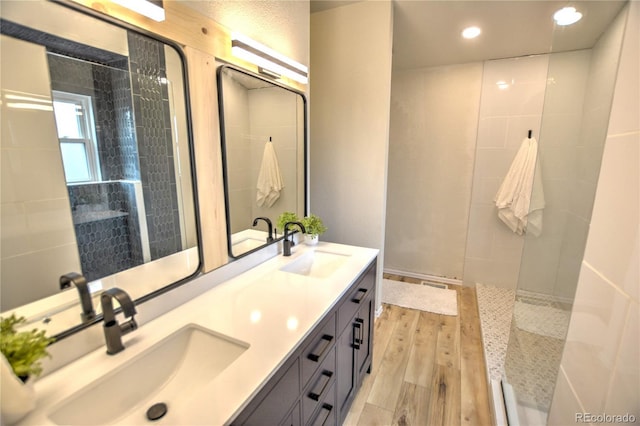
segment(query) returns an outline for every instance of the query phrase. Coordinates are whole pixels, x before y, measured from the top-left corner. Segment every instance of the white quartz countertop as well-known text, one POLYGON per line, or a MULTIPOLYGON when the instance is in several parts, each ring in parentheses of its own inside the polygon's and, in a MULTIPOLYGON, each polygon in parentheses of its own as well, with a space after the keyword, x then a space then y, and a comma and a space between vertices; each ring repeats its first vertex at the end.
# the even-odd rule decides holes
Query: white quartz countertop
MULTIPOLYGON (((36 382, 37 406, 20 424, 27 425, 54 424, 48 416, 64 400, 108 372, 119 367, 167 336, 188 324, 195 324, 249 344, 249 348, 221 373, 198 390, 184 389, 184 393, 193 392, 188 398, 182 398, 180 403, 172 405, 166 416, 152 423, 143 417, 121 416, 115 424, 216 425, 228 423, 240 412, 323 317, 378 254, 378 250, 330 243, 320 243, 316 246, 296 245, 290 258, 279 255, 223 283, 123 337, 125 351, 113 356, 106 355, 104 346, 36 382), (326 251, 347 255, 346 261, 330 275, 324 278, 316 278, 279 270, 306 253, 313 250, 326 251)), ((146 309, 143 304, 137 307, 140 312, 146 309)), ((206 274, 196 280, 207 280, 206 274)), ((160 297, 172 297, 170 292, 160 297)))

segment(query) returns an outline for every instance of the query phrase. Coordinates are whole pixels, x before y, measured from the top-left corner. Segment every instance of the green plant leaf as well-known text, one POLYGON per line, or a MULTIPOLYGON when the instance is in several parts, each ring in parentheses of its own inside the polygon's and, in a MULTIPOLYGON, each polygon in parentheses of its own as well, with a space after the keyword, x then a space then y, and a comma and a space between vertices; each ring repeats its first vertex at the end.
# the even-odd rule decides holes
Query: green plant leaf
POLYGON ((41 359, 50 355, 47 351, 48 345, 52 343, 55 339, 46 337, 45 331, 39 330, 35 328, 29 331, 16 332, 16 327, 27 322, 24 317, 17 317, 13 314, 7 318, 0 318, 0 351, 6 358, 17 376, 39 376, 42 372, 41 359))
POLYGON ((291 222, 300 221, 300 220, 296 213, 287 211, 281 214, 278 218, 277 222, 277 226, 280 231, 280 232, 284 232, 284 227, 287 222, 291 222))

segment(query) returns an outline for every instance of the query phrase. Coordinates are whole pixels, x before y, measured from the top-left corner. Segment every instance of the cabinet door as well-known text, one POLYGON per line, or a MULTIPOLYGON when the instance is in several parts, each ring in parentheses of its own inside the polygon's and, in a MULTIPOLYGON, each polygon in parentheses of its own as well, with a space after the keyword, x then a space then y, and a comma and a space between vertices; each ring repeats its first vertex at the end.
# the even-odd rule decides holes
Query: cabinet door
POLYGON ((339 424, 343 421, 349 408, 351 396, 355 389, 356 381, 353 343, 355 326, 348 326, 341 335, 336 344, 336 361, 337 375, 336 379, 337 393, 337 406, 339 410, 339 424))
POLYGON ((355 317, 355 329, 356 335, 354 340, 358 343, 355 346, 355 357, 356 366, 355 370, 356 376, 356 386, 359 387, 362 381, 364 375, 369 369, 372 361, 373 339, 373 318, 375 309, 375 305, 373 294, 372 297, 367 298, 362 305, 355 317))

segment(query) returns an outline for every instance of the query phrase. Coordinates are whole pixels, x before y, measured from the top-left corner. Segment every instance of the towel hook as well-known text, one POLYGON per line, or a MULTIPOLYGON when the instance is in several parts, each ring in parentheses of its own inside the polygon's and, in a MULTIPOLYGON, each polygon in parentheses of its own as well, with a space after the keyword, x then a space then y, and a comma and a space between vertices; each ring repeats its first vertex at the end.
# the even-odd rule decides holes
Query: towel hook
POLYGON ((528 139, 531 139, 532 137, 532 130, 528 130, 528 139))

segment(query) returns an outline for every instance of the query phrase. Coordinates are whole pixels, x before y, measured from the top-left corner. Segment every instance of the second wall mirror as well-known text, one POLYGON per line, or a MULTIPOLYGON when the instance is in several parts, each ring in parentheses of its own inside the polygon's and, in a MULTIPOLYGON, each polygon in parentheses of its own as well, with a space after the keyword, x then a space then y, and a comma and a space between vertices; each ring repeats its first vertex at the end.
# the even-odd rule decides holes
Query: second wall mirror
POLYGON ((278 217, 285 212, 292 212, 301 217, 305 216, 306 196, 306 100, 301 93, 246 71, 227 65, 218 67, 218 88, 225 187, 229 257, 236 258, 256 250, 281 238, 283 231, 277 224, 278 217), (273 230, 269 236, 269 222, 273 230))

